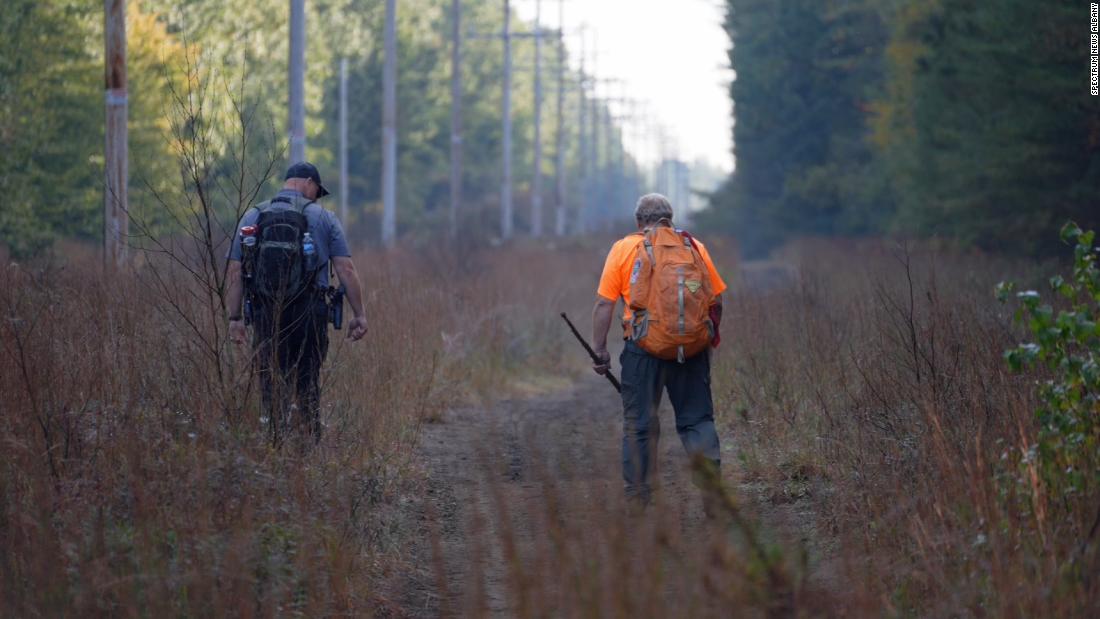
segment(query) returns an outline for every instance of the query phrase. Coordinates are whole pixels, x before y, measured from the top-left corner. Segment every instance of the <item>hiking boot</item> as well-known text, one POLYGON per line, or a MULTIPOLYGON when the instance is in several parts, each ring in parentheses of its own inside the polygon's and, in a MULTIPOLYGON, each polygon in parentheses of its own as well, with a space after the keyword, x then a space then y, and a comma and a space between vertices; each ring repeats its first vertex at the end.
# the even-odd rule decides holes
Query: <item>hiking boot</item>
POLYGON ((628 489, 626 495, 626 506, 628 515, 639 516, 645 513, 652 503, 652 495, 648 488, 638 488, 636 489, 628 489))

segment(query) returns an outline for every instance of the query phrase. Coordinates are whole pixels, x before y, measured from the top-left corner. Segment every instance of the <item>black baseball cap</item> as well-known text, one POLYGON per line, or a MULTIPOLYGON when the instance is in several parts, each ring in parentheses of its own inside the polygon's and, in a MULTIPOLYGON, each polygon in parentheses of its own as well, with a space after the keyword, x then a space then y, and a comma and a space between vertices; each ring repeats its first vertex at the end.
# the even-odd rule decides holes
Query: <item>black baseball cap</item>
POLYGON ((299 162, 290 166, 286 173, 284 180, 288 180, 292 178, 306 178, 311 179, 318 185, 319 189, 317 199, 331 194, 322 184, 321 178, 316 166, 308 162, 299 162))

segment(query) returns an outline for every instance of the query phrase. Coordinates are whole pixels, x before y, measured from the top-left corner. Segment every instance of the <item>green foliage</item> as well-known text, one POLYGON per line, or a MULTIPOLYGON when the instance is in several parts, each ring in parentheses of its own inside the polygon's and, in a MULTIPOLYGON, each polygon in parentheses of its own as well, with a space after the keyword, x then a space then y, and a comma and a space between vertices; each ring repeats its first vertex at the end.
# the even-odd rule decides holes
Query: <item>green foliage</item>
POLYGON ((1087 227, 1099 224, 1094 197, 1100 185, 1100 152, 1096 140, 1098 104, 1087 92, 1079 66, 1087 56, 1086 38, 1074 35, 1081 28, 1080 4, 1071 2, 1037 2, 1010 0, 982 3, 959 0, 942 0, 909 25, 909 30, 897 36, 921 41, 926 49, 913 68, 912 114, 915 136, 882 153, 888 158, 899 157, 911 162, 907 192, 897 194, 900 228, 926 234, 945 234, 979 246, 1032 251, 1043 247, 1036 240, 1054 239, 1059 223, 1072 218, 1087 227))
MULTIPOLYGON (((1100 480, 1100 321, 1100 257, 1095 246, 1095 231, 1086 232, 1072 222, 1062 228, 1062 241, 1075 244, 1073 273, 1069 278, 1055 276, 1049 282, 1051 292, 1062 300, 1058 309, 1044 301, 1040 292, 1029 290, 1014 293, 1019 306, 1016 319, 1026 324, 1034 340, 1007 351, 1004 356, 1014 370, 1043 367, 1051 376, 1040 384, 1038 418, 1040 429, 1037 444, 1034 448, 1045 481, 1053 492, 1078 495, 1094 489, 1100 480)), ((1015 291, 1012 283, 998 285, 997 295, 1003 302, 1015 291)))
POLYGON ((751 253, 762 251, 791 235, 866 232, 876 228, 876 185, 865 180, 872 162, 871 151, 864 139, 864 110, 869 85, 878 82, 881 71, 881 48, 885 42, 885 28, 872 2, 729 0, 726 28, 734 44, 730 51, 730 63, 737 73, 729 92, 735 103, 734 141, 738 167, 730 185, 718 193, 709 218, 732 229, 751 253))
POLYGON ((1082 17, 1079 3, 1064 1, 997 0, 981 3, 970 0, 865 0, 858 2, 727 0, 731 64, 737 75, 729 91, 735 104, 734 143, 738 166, 727 187, 713 196, 710 217, 737 234, 750 249, 766 249, 794 235, 898 232, 907 235, 940 235, 983 247, 1029 253, 1050 249, 1058 223, 1072 218, 1087 228, 1100 225, 1096 197, 1100 184, 1100 99, 1089 96, 1082 64, 1088 56, 1087 38, 1079 35, 1082 17))
MULTIPOLYGON (((5 196, 0 211, 0 240, 19 258, 39 252, 57 238, 99 239, 102 231, 104 114, 102 84, 102 3, 80 0, 41 2, 18 0, 6 19, 0 22, 0 172, 0 192, 5 196)), ((136 3, 130 3, 128 18, 129 47, 128 54, 130 138, 131 208, 139 210, 152 201, 153 193, 163 193, 177 182, 177 169, 165 135, 170 98, 168 80, 177 78, 185 48, 150 14, 142 12, 136 3)))
POLYGON ((86 47, 83 32, 88 26, 94 2, 73 0, 65 2, 40 2, 33 0, 17 0, 5 4, 4 17, 0 22, 0 195, 0 239, 17 258, 40 250, 58 235, 89 236, 97 233, 100 225, 93 202, 98 199, 97 183, 101 185, 103 131, 101 82, 102 70, 86 47))
MULTIPOLYGON (((262 168, 268 155, 285 149, 289 4, 283 0, 143 0, 129 3, 128 40, 131 212, 154 234, 171 228, 192 206, 183 195, 177 130, 194 131, 186 117, 202 117, 215 175, 231 177, 241 156, 251 158, 245 168, 262 168), (204 90, 200 114, 180 110, 181 97, 195 104, 183 82, 204 90), (238 143, 237 128, 246 123, 254 129, 247 145, 238 143)), ((61 236, 98 241, 102 234, 103 186, 103 4, 88 0, 13 0, 0 23, 0 193, 0 241, 19 257, 33 255, 61 236)), ((349 59, 349 232, 358 239, 375 238, 380 209, 383 4, 372 0, 312 0, 307 4, 306 157, 318 164, 329 187, 338 186, 338 68, 341 57, 349 59)), ((402 0, 398 12, 398 219, 401 232, 445 226, 448 200, 450 141, 450 0, 402 0)), ((481 211, 495 208, 500 182, 502 61, 499 39, 472 38, 463 42, 464 210, 474 222, 494 221, 481 211)), ((533 101, 531 72, 519 70, 513 83, 514 161, 518 227, 523 228, 530 188, 533 101)), ((553 92, 557 58, 554 45, 545 45, 543 58, 547 81, 543 121, 545 174, 550 173, 556 121, 553 92)), ((503 18, 500 4, 492 0, 463 0, 465 31, 487 33, 501 30, 503 18)), ((514 49, 516 67, 533 65, 531 39, 518 39, 514 49)), ((566 132, 574 132, 578 101, 572 87, 565 103, 566 132)), ((568 138, 567 177, 576 180, 579 159, 574 134, 568 138)), ((599 163, 605 173, 614 165, 606 152, 599 163)), ((531 27, 516 19, 512 29, 521 33, 531 27)), ((553 183, 546 182, 544 204, 549 204, 553 183)), ((578 77, 567 70, 567 83, 575 84, 578 77)), ((218 195, 219 208, 229 199, 218 195)))

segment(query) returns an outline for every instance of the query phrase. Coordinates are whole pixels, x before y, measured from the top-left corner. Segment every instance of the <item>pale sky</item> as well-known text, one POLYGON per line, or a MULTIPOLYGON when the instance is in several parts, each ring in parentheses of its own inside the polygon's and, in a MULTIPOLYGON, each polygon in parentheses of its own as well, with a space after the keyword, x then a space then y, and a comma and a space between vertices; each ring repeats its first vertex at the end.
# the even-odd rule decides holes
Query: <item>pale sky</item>
MULTIPOLYGON (((600 84, 599 96, 627 97, 646 102, 651 116, 667 129, 671 153, 689 161, 699 158, 706 160, 728 172, 732 170, 731 139, 731 106, 728 96, 728 85, 732 75, 727 58, 728 39, 722 27, 724 9, 722 0, 564 0, 567 39, 573 58, 571 64, 575 69, 580 45, 579 26, 586 25, 586 70, 590 72, 594 58, 599 77, 623 79, 623 85, 600 84)), ((643 160, 652 160, 658 152, 657 139, 643 140, 640 123, 628 132, 628 149, 643 160)), ((558 23, 559 0, 541 0, 543 27, 556 28, 558 23)), ((536 0, 511 0, 517 15, 528 21, 534 19, 536 0)))

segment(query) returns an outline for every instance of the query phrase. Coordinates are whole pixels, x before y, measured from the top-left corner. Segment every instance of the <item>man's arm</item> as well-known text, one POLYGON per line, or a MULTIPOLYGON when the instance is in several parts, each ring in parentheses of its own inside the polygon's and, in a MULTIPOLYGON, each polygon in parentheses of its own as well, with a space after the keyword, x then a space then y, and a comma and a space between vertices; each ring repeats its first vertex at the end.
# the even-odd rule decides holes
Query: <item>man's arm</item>
POLYGON ((600 364, 594 364, 593 369, 601 375, 607 372, 610 367, 610 355, 607 349, 607 337, 612 323, 616 301, 610 300, 598 294, 593 311, 593 343, 595 352, 604 362, 600 364))
POLYGON ((362 286, 354 263, 350 257, 344 256, 337 256, 332 259, 339 280, 346 288, 346 296, 352 309, 354 317, 349 323, 348 337, 353 340, 359 340, 365 335, 367 328, 363 298, 362 286))
POLYGON ((226 308, 230 317, 234 317, 241 316, 243 296, 242 271, 242 263, 238 260, 229 259, 226 277, 227 292, 226 295, 226 308))
POLYGON ((244 344, 246 339, 246 332, 242 314, 243 289, 242 276, 242 268, 240 260, 229 259, 226 277, 227 292, 226 297, 226 309, 229 314, 229 335, 232 341, 238 344, 244 344))
POLYGON ((711 343, 712 348, 717 348, 721 341, 720 328, 723 315, 723 299, 721 294, 718 294, 709 308, 709 316, 711 320, 713 328, 713 337, 711 343))

